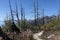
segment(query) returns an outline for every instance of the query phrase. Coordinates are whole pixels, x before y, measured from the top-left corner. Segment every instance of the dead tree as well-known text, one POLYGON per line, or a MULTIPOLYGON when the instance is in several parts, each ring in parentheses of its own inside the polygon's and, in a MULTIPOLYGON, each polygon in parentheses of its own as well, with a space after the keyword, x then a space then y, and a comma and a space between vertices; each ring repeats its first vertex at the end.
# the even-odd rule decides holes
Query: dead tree
POLYGON ((37 0, 34 0, 34 8, 35 20, 35 25, 37 25, 37 23, 36 16, 37 18, 36 13, 36 2, 35 1, 37 0))
POLYGON ((25 15, 25 14, 23 6, 22 8, 22 4, 21 0, 20 0, 21 8, 21 28, 23 23, 25 28, 25 15), (23 22, 23 21, 24 21, 24 22, 23 22))
POLYGON ((18 26, 20 26, 20 23, 18 13, 17 3, 15 1, 16 7, 16 15, 18 22, 18 26))
POLYGON ((11 14, 12 22, 14 22, 13 13, 11 5, 10 0, 9 1, 9 5, 11 14))
POLYGON ((38 21, 39 16, 38 9, 38 0, 37 1, 37 26, 39 24, 38 21))
POLYGON ((38 23, 38 19, 39 15, 38 11, 38 0, 37 1, 35 0, 34 1, 34 8, 35 20, 35 24, 37 27, 38 23))
MULTIPOLYGON (((15 33, 16 33, 16 34, 20 32, 20 31, 19 27, 18 29, 14 22, 13 12, 11 6, 10 0, 9 1, 9 5, 11 13, 12 21, 10 28, 11 31, 14 35, 13 36, 13 40, 14 40, 15 33)), ((17 18, 18 16, 17 5, 16 6, 16 12, 17 10, 16 14, 17 12, 17 18)))
MULTIPOLYGON (((12 23, 11 24, 15 26, 16 27, 17 27, 14 22, 13 12, 11 6, 10 0, 9 0, 10 10, 11 11, 12 23)), ((16 11, 17 17, 19 20, 18 16, 18 13, 17 6, 16 4, 16 9, 17 13, 16 11)), ((13 27, 13 26, 12 25, 12 27, 13 27)), ((13 30, 13 29, 12 28, 12 30, 13 30)), ((14 30, 15 30, 15 29, 14 28, 14 30)))
POLYGON ((42 11, 43 23, 42 25, 44 25, 44 9, 42 9, 42 11))
POLYGON ((24 8, 22 6, 22 1, 21 3, 21 20, 24 20, 25 16, 24 12, 24 8))

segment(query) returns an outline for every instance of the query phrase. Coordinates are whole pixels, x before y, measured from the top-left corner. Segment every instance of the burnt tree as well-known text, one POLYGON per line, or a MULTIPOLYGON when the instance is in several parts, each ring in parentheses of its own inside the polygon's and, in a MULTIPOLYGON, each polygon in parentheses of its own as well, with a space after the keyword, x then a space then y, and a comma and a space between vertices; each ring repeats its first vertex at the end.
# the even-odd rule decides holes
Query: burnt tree
POLYGON ((35 20, 35 26, 38 26, 39 23, 38 22, 39 15, 38 8, 38 0, 34 0, 34 8, 35 20))
POLYGON ((34 1, 34 8, 35 20, 35 25, 37 25, 37 23, 36 16, 37 18, 36 13, 36 4, 35 0, 34 1))
POLYGON ((16 15, 18 22, 18 26, 20 26, 20 23, 18 13, 18 9, 16 1, 15 0, 16 8, 16 15))
MULTIPOLYGON (((20 31, 20 29, 15 25, 14 21, 13 12, 11 6, 10 0, 9 0, 9 4, 11 13, 12 20, 10 28, 10 31, 13 32, 19 33, 20 31)), ((17 9, 16 10, 17 12, 17 9)), ((18 15, 17 14, 17 16, 18 16, 18 15)))
POLYGON ((36 5, 37 4, 36 12, 37 10, 37 25, 39 25, 38 20, 39 16, 38 7, 38 0, 37 1, 36 5))
POLYGON ((44 25, 45 21, 44 23, 44 9, 42 9, 42 13, 43 21, 42 25, 44 25))
POLYGON ((24 8, 22 6, 22 0, 20 0, 21 8, 21 28, 24 29, 25 25, 25 15, 24 8), (22 26, 22 24, 23 24, 23 25, 22 26))

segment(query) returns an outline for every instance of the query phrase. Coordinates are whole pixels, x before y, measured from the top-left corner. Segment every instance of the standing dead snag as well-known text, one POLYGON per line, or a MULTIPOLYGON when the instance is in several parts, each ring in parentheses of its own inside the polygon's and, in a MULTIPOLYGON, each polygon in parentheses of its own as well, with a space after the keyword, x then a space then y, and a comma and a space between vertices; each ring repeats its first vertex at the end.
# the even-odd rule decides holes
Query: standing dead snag
POLYGON ((34 8, 35 20, 35 25, 37 25, 36 16, 36 5, 35 0, 34 1, 34 8))
MULTIPOLYGON (((11 13, 12 20, 10 28, 10 30, 13 34, 13 40, 15 40, 14 36, 16 36, 14 35, 20 32, 20 29, 15 25, 14 20, 13 12, 11 6, 10 0, 9 1, 9 5, 11 13)), ((17 3, 16 5, 16 14, 19 22, 18 14, 17 3)))
POLYGON ((24 7, 23 9, 22 4, 21 0, 20 0, 21 8, 21 27, 23 27, 24 26, 25 28, 25 16, 24 7), (22 24, 23 24, 23 25, 22 26, 22 24))
POLYGON ((24 18, 24 16, 22 4, 21 0, 20 0, 21 6, 21 20, 25 19, 24 18))
POLYGON ((35 20, 35 24, 37 27, 38 23, 38 16, 39 18, 38 14, 39 16, 38 11, 38 0, 37 1, 36 3, 36 0, 34 0, 34 8, 35 20))
POLYGON ((38 21, 39 16, 38 9, 38 0, 37 1, 37 26, 39 24, 38 21))
POLYGON ((14 21, 13 14, 12 8, 11 5, 10 0, 9 1, 9 5, 11 14, 12 22, 14 21))
POLYGON ((42 13, 43 19, 43 24, 41 25, 44 25, 44 9, 42 9, 42 13))
POLYGON ((17 3, 15 1, 16 7, 16 15, 18 22, 18 26, 20 26, 20 23, 18 13, 17 3))
MULTIPOLYGON (((15 31, 16 32, 20 31, 19 30, 15 24, 14 21, 13 12, 11 6, 10 0, 9 1, 10 8, 12 20, 11 25, 11 29, 13 33, 15 31)), ((17 10, 16 14, 17 12, 17 16, 18 18, 18 13, 17 6, 16 4, 16 12, 17 10)))

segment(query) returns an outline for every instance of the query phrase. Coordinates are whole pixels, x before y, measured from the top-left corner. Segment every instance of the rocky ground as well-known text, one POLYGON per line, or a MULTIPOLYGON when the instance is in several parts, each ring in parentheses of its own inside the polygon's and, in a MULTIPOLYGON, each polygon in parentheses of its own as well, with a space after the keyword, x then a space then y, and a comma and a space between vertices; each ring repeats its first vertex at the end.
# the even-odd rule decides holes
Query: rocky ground
MULTIPOLYGON (((24 31, 18 34, 10 33, 10 32, 5 33, 8 35, 9 38, 11 38, 12 40, 60 40, 60 32, 52 32, 52 31, 39 31, 39 32, 33 33, 31 30, 24 31), (34 38, 34 37, 36 37, 34 38), (38 36, 38 37, 37 37, 38 36), (37 39, 38 38, 38 39, 37 39)), ((0 40, 5 40, 2 37, 0 37, 0 40)))

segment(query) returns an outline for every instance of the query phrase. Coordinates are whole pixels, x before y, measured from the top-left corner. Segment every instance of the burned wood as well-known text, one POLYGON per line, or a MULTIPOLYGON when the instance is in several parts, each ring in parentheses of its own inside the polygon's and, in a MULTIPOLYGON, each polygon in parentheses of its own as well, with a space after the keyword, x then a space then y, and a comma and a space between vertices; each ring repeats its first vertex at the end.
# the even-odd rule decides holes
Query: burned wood
POLYGON ((10 0, 9 1, 9 5, 11 14, 12 22, 14 21, 13 14, 12 8, 11 5, 10 0))
POLYGON ((36 3, 36 0, 34 0, 34 8, 35 20, 35 24, 37 27, 38 23, 38 19, 39 15, 38 10, 38 0, 37 1, 36 3))
POLYGON ((20 4, 21 4, 21 27, 23 27, 23 25, 24 25, 25 28, 25 12, 24 12, 24 9, 22 5, 22 0, 20 0, 20 4), (24 24, 22 25, 22 24, 24 24))
POLYGON ((18 13, 17 3, 15 1, 16 7, 16 15, 18 22, 18 26, 20 26, 20 23, 18 13))
POLYGON ((44 9, 42 9, 42 11, 43 23, 42 25, 44 25, 45 21, 44 23, 44 9))
POLYGON ((34 8, 35 20, 35 25, 37 25, 37 23, 36 16, 37 18, 36 13, 36 5, 35 0, 34 1, 34 8))
MULTIPOLYGON (((11 13, 12 20, 10 28, 11 27, 10 29, 12 33, 13 32, 16 31, 14 32, 19 33, 20 32, 19 28, 15 25, 14 20, 13 12, 11 6, 10 0, 9 0, 9 4, 11 13)), ((18 21, 18 25, 19 23, 19 19, 18 14, 18 10, 16 2, 15 1, 16 7, 16 14, 18 21)))
POLYGON ((38 0, 37 1, 37 26, 39 24, 38 21, 39 16, 38 9, 38 0))

